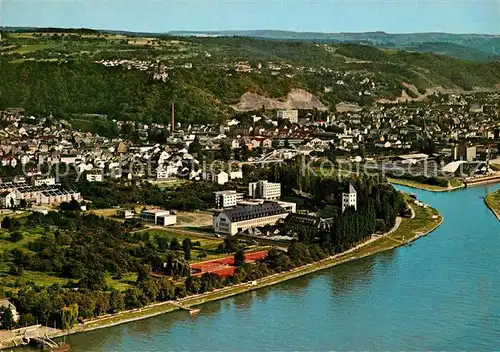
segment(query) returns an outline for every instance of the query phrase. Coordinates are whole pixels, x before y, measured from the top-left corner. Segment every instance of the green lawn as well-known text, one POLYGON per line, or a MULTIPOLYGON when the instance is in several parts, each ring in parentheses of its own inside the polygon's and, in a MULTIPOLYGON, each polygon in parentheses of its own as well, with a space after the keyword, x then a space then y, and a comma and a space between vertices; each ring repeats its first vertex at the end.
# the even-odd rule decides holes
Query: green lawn
POLYGON ((387 180, 391 183, 407 186, 415 188, 438 192, 447 191, 464 187, 464 184, 460 180, 456 179, 452 179, 449 183, 449 187, 445 187, 433 185, 430 185, 409 180, 394 178, 389 178, 388 176, 387 180))
POLYGON ((117 280, 118 279, 113 279, 109 274, 106 278, 106 283, 110 286, 117 290, 122 291, 123 291, 134 286, 137 279, 137 273, 133 272, 129 273, 127 273, 123 275, 121 279, 117 280))
POLYGON ((60 45, 53 43, 41 43, 39 44, 26 44, 21 46, 20 48, 16 49, 16 51, 20 54, 32 52, 49 48, 54 48, 60 45))

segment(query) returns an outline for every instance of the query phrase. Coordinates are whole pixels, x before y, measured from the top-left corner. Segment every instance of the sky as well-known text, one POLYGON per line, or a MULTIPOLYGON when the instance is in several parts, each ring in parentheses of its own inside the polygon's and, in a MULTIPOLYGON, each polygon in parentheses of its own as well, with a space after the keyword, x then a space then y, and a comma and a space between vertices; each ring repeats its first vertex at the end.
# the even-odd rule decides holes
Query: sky
POLYGON ((62 27, 106 29, 152 32, 166 32, 174 30, 202 31, 215 30, 236 30, 273 29, 297 31, 332 32, 352 32, 383 31, 391 33, 435 32, 500 34, 500 0, 318 0, 173 0, 39 0, 0 0, 0 26, 62 27))

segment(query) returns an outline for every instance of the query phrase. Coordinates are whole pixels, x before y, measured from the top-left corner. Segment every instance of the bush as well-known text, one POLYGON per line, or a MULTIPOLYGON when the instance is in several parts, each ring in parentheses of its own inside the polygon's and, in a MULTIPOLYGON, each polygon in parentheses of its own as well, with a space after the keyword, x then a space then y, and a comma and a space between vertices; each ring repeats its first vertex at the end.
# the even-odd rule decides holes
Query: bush
POLYGON ((21 315, 19 325, 22 326, 28 326, 35 325, 37 322, 36 318, 30 313, 25 314, 21 315))
POLYGON ((15 231, 10 233, 9 240, 12 242, 17 242, 23 239, 24 237, 24 236, 21 232, 17 231, 15 231))

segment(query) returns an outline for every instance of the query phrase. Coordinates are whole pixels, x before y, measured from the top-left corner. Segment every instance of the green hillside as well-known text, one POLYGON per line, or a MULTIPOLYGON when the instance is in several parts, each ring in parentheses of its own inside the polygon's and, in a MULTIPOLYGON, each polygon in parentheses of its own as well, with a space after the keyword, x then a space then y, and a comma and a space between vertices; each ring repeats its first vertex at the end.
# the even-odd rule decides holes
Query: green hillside
POLYGON ((422 92, 427 88, 436 86, 469 90, 475 87, 491 88, 500 83, 500 63, 464 61, 429 53, 408 52, 397 50, 381 50, 374 47, 357 44, 320 44, 309 42, 254 39, 246 37, 213 37, 209 38, 158 36, 128 36, 121 34, 93 32, 5 32, 0 47, 0 61, 2 76, 0 83, 0 109, 11 107, 22 107, 32 114, 52 114, 62 117, 81 114, 105 114, 112 118, 151 122, 169 122, 171 101, 175 102, 177 121, 208 123, 234 114, 231 105, 236 104, 245 92, 252 92, 268 98, 284 98, 294 88, 304 89, 316 96, 328 107, 345 100, 367 106, 379 98, 395 98, 401 94, 404 82, 413 84, 422 92), (107 67, 95 62, 101 60, 114 60, 123 59, 145 62, 143 71, 126 65, 107 67), (152 79, 158 65, 157 61, 168 66, 168 80, 164 82, 152 79), (247 63, 253 68, 251 73, 235 72, 236 65, 242 62, 247 63), (367 77, 374 85, 362 83, 367 77), (256 69, 260 62, 262 70, 256 69))

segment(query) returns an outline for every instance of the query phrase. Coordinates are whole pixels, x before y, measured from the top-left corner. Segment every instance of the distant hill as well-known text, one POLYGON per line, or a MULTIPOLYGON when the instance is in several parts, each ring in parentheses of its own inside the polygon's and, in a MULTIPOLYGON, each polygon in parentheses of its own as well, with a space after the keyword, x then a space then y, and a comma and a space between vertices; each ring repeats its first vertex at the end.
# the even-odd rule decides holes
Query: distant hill
POLYGON ((273 30, 254 30, 252 31, 171 31, 169 35, 182 36, 238 36, 280 40, 290 40, 324 42, 349 42, 376 46, 380 48, 389 48, 420 51, 427 51, 467 60, 500 60, 500 35, 470 34, 427 33, 392 34, 383 32, 345 33, 296 32, 273 30), (446 48, 445 44, 451 45, 446 48))
POLYGON ((413 45, 402 48, 407 51, 423 52, 427 52, 434 53, 440 55, 448 56, 464 60, 475 61, 491 61, 500 60, 500 55, 496 55, 488 52, 461 45, 451 43, 439 42, 427 42, 421 44, 413 45))
POLYGON ((111 118, 164 123, 170 121, 170 104, 175 101, 176 121, 183 123, 209 123, 233 116, 237 111, 284 108, 317 109, 334 109, 339 102, 367 106, 380 99, 394 100, 403 96, 421 99, 425 92, 446 91, 494 90, 500 86, 500 64, 492 47, 487 51, 471 47, 497 40, 496 36, 435 34, 393 35, 384 33, 340 34, 335 35, 346 40, 333 40, 335 34, 321 34, 321 41, 316 33, 297 33, 272 31, 148 34, 97 30, 48 28, 40 30, 7 28, 0 43, 0 64, 2 71, 0 82, 0 108, 23 107, 30 114, 69 116, 91 114, 106 115, 111 118), (155 80, 155 74, 163 68, 169 79, 155 80), (461 43, 442 42, 448 37, 461 43), (427 41, 417 43, 419 36, 427 41))

